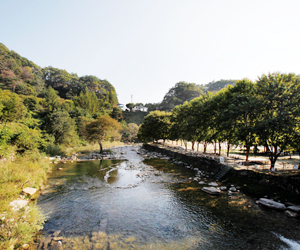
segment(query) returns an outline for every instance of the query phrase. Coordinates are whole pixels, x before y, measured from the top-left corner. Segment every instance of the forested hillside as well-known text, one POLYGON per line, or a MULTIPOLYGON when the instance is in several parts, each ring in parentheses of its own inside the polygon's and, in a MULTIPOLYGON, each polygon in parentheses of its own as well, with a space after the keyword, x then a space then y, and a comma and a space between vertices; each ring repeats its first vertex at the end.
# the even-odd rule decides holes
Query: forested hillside
POLYGON ((4 45, 0 42, 0 79, 1 89, 8 89, 17 94, 30 96, 45 97, 45 92, 47 88, 51 87, 56 90, 59 97, 72 100, 80 95, 86 88, 95 93, 102 107, 115 107, 118 102, 114 87, 106 80, 102 80, 94 76, 89 76, 89 75, 80 77, 76 74, 67 72, 66 70, 55 68, 51 66, 45 68, 41 68, 31 61, 21 56, 12 50, 11 51, 4 45))
POLYGON ((50 66, 45 68, 40 67, 28 59, 21 56, 13 50, 9 50, 4 44, 0 43, 0 159, 16 152, 22 153, 28 150, 37 149, 45 151, 49 153, 61 145, 76 145, 92 141, 96 141, 121 139, 121 135, 120 131, 126 132, 127 125, 122 118, 122 112, 117 106, 118 101, 115 89, 107 80, 102 80, 94 76, 87 75, 80 77, 76 74, 50 66), (99 126, 99 130, 107 130, 102 136, 100 132, 95 138, 94 132, 88 130, 88 125, 93 122, 100 119, 100 117, 106 117, 99 126), (121 122, 120 126, 115 127, 110 125, 114 124, 114 121, 121 122))

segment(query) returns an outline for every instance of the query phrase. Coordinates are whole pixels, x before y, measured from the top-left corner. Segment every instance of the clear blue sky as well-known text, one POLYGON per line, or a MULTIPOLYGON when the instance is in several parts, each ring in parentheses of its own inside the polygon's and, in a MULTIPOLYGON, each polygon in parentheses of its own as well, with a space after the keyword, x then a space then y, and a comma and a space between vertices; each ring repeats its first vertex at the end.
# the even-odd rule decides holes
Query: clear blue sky
POLYGON ((275 71, 299 73, 300 65, 300 0, 144 0, 0 0, 0 39, 8 47, 42 67, 51 66, 82 75, 93 75, 109 81, 116 89, 120 103, 129 103, 133 94, 133 102, 160 102, 171 87, 180 81, 205 84, 214 80, 248 78, 255 81, 260 75, 275 71))

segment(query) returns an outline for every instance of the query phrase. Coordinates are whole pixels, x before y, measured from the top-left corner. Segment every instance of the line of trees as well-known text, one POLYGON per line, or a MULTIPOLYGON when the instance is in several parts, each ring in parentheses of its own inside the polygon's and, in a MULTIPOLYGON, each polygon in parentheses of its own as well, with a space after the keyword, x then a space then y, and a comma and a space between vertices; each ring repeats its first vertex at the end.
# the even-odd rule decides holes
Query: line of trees
POLYGON ((193 150, 195 144, 203 143, 205 152, 208 143, 219 144, 219 153, 221 152, 221 142, 227 142, 227 153, 229 155, 230 145, 238 145, 242 144, 246 149, 246 159, 247 161, 251 147, 264 146, 270 160, 271 165, 270 168, 274 168, 276 160, 283 150, 292 149, 300 151, 300 122, 300 77, 293 74, 271 73, 267 75, 263 75, 254 83, 247 79, 236 81, 235 86, 230 85, 215 94, 208 92, 197 98, 176 107, 171 112, 157 111, 153 111, 146 117, 138 132, 139 137, 142 141, 163 139, 191 141, 193 150))

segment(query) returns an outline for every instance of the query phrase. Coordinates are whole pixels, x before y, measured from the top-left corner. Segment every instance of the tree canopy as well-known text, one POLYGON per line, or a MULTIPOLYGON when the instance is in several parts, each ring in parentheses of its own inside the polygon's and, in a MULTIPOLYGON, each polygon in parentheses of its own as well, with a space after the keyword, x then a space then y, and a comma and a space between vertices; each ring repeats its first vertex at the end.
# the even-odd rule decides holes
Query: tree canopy
POLYGON ((213 95, 209 92, 188 102, 175 106, 170 114, 166 116, 170 119, 166 122, 159 122, 165 119, 166 115, 157 111, 151 112, 145 119, 139 130, 139 138, 145 140, 152 138, 155 140, 164 139, 192 141, 192 144, 203 142, 205 151, 205 145, 210 142, 227 142, 228 147, 227 152, 229 153, 230 144, 241 144, 245 146, 248 158, 250 147, 255 147, 261 145, 265 147, 270 160, 270 168, 273 169, 276 161, 281 152, 288 148, 299 149, 298 143, 300 131, 299 132, 300 108, 299 104, 300 92, 300 77, 292 74, 271 73, 273 74, 263 75, 254 83, 247 79, 243 79, 235 82, 235 85, 229 85, 213 95), (159 131, 166 131, 164 134, 159 131))

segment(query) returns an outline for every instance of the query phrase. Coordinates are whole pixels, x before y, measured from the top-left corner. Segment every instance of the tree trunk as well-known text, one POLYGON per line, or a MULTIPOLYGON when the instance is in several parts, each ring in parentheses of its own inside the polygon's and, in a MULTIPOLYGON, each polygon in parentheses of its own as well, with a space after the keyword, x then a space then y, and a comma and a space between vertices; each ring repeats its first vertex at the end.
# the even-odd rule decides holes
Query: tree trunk
POLYGON ((269 155, 270 163, 271 163, 270 170, 275 170, 275 164, 279 155, 281 154, 282 150, 278 150, 278 148, 275 144, 275 146, 271 146, 271 149, 268 145, 267 147, 267 151, 269 155))
POLYGON ((214 152, 216 155, 216 142, 214 142, 214 152))
POLYGON ((206 153, 207 147, 207 142, 204 142, 203 146, 204 148, 203 153, 206 153))
POLYGON ((219 155, 221 155, 221 142, 219 142, 219 155))
POLYGON ((195 142, 193 140, 192 142, 192 151, 194 151, 194 146, 195 142))
POLYGON ((230 142, 228 140, 227 145, 227 157, 229 157, 230 146, 230 142))
POLYGON ((99 143, 100 149, 100 154, 103 154, 102 139, 99 143))
POLYGON ((197 142, 197 153, 199 150, 199 144, 201 143, 197 142))
POLYGON ((272 160, 270 161, 271 163, 270 170, 273 171, 271 170, 275 170, 275 164, 276 160, 272 160))
POLYGON ((248 161, 250 149, 250 146, 246 146, 246 161, 248 161))

